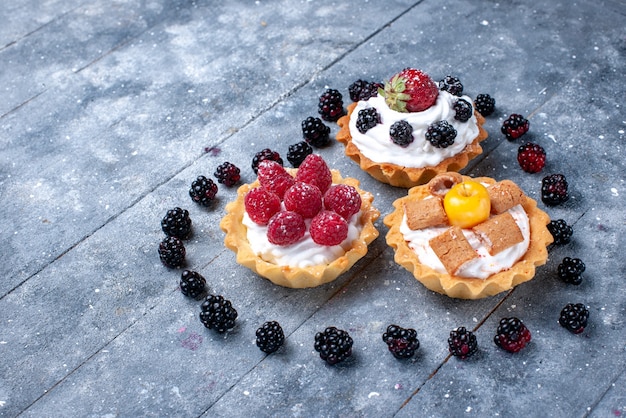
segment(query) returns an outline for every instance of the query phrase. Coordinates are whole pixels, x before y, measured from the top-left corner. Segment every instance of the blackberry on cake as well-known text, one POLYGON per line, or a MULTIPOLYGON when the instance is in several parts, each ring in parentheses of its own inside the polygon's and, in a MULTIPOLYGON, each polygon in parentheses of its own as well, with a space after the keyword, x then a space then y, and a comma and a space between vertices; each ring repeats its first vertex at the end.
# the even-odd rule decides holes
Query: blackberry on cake
POLYGON ((451 331, 448 340, 448 347, 451 354, 461 359, 465 359, 473 355, 477 352, 478 348, 476 336, 464 327, 460 327, 451 331))
POLYGON ((211 179, 201 175, 197 177, 197 179, 192 182, 191 187, 189 191, 189 195, 193 201, 201 205, 206 207, 210 206, 215 199, 218 189, 217 185, 211 179))
POLYGON ((358 112, 358 118, 357 116, 356 126, 360 133, 364 133, 375 126, 380 123, 380 116, 375 108, 366 108, 368 109, 363 109, 358 112))
POLYGON ((448 121, 443 120, 429 125, 429 126, 425 135, 426 139, 434 146, 438 148, 446 148, 454 143, 457 133, 454 127, 447 122, 448 121))
POLYGON ((562 174, 553 174, 547 176, 542 179, 541 198, 544 203, 550 206, 558 205, 565 202, 569 199, 568 184, 566 177, 562 174))
POLYGON ((392 142, 402 147, 406 147, 414 141, 413 132, 413 127, 408 122, 404 120, 400 120, 391 125, 389 129, 389 134, 392 142))
POLYGON ((535 143, 528 142, 518 148, 518 152, 517 159, 520 166, 525 172, 532 173, 538 173, 544 168, 546 159, 546 153, 543 147, 535 143))
POLYGON ((313 153, 312 147, 306 141, 302 141, 295 144, 289 145, 287 154, 286 158, 294 168, 298 168, 307 156, 313 153))
POLYGON ((495 99, 488 94, 482 93, 484 94, 478 94, 474 102, 476 109, 481 115, 485 117, 491 115, 495 110, 495 99))
POLYGON ((238 315, 237 310, 233 307, 231 302, 220 295, 208 295, 201 305, 200 320, 206 328, 215 330, 220 333, 223 333, 235 326, 235 321, 238 315))
POLYGON ((387 327, 386 331, 382 336, 383 341, 387 344, 389 350, 396 359, 406 359, 413 356, 420 345, 420 343, 418 339, 416 330, 411 328, 406 329, 397 325, 392 324, 387 327))
POLYGON ((578 334, 583 332, 588 322, 589 312, 585 305, 581 303, 569 303, 561 310, 559 318, 559 324, 574 334, 578 334))
POLYGON ((302 121, 301 125, 303 137, 306 141, 314 147, 319 148, 323 147, 329 144, 330 140, 330 127, 324 124, 321 119, 311 116, 302 121))
POLYGON ((529 129, 529 121, 519 114, 511 114, 503 123, 501 127, 501 131, 505 136, 508 140, 512 141, 517 139, 526 133, 529 129))
POLYGON ((251 166, 255 174, 257 174, 259 165, 261 161, 267 160, 271 160, 276 162, 282 166, 283 165, 283 161, 279 153, 268 148, 266 148, 258 152, 257 152, 253 158, 251 166))
POLYGON ((513 317, 508 318, 504 318, 500 320, 494 339, 495 344, 506 351, 514 353, 519 351, 525 347, 527 343, 531 341, 531 336, 530 332, 520 319, 513 317))
POLYGON ((554 244, 561 245, 569 243, 572 235, 573 235, 573 228, 567 224, 565 220, 561 219, 556 220, 551 220, 547 227, 554 239, 554 244))
POLYGON ((461 96, 463 92, 463 86, 459 79, 459 78, 449 75, 439 81, 439 89, 444 90, 456 96, 461 96))
POLYGON ((179 207, 167 211, 166 214, 161 221, 161 226, 164 233, 168 236, 174 236, 181 239, 187 239, 191 233, 192 222, 188 211, 179 207))
POLYGON ((199 273, 195 271, 189 270, 184 270, 181 275, 179 286, 183 295, 193 298, 197 298, 201 296, 205 292, 206 288, 206 279, 199 273))
POLYGON ((321 359, 332 365, 336 364, 350 357, 352 353, 353 340, 348 332, 334 327, 328 327, 322 332, 318 332, 315 336, 314 348, 319 354, 321 359))
POLYGON ((178 238, 174 236, 170 236, 163 239, 159 245, 158 251, 160 259, 165 266, 172 268, 177 268, 182 266, 185 260, 186 250, 182 241, 178 238))
POLYGON ((328 89, 319 97, 318 111, 323 120, 334 122, 336 121, 345 114, 343 107, 343 98, 340 92, 335 89, 328 89))
POLYGON ((557 270, 559 278, 566 283, 577 285, 582 284, 582 273, 585 271, 586 267, 583 261, 579 258, 575 258, 565 257, 559 265, 557 270))
POLYGON ((262 351, 268 354, 276 352, 283 344, 285 339, 284 332, 280 324, 276 321, 268 321, 256 330, 256 345, 262 351))
POLYGON ((241 178, 240 173, 240 169, 233 164, 229 162, 224 162, 216 168, 214 175, 217 179, 219 183, 223 184, 228 187, 234 186, 239 182, 241 178))
POLYGON ((367 100, 378 95, 378 89, 384 87, 383 84, 376 82, 370 82, 360 79, 352 83, 349 87, 349 96, 353 102, 357 102, 361 100, 367 100))
POLYGON ((470 119, 473 114, 473 109, 471 104, 465 99, 459 98, 452 107, 455 111, 455 120, 459 120, 461 122, 466 122, 470 119))

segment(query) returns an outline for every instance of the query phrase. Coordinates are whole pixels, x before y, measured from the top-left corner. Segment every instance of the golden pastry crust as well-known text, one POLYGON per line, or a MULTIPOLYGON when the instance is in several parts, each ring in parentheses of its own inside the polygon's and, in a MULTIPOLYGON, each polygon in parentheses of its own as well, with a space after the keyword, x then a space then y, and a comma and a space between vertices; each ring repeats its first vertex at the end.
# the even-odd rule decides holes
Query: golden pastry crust
MULTIPOLYGON (((528 251, 511 268, 495 274, 485 279, 465 278, 439 273, 431 268, 420 263, 416 254, 409 248, 400 231, 400 227, 404 213, 404 202, 413 199, 423 199, 430 194, 427 185, 413 187, 408 192, 407 196, 397 199, 393 204, 395 210, 384 218, 384 222, 389 228, 386 238, 387 243, 395 250, 394 260, 413 274, 415 278, 431 290, 454 298, 467 299, 477 299, 491 296, 510 289, 524 282, 531 280, 534 276, 536 267, 545 264, 548 256, 547 246, 553 242, 553 238, 546 226, 550 220, 549 216, 538 208, 535 200, 525 196, 522 205, 529 218, 530 226, 530 241, 528 251)), ((496 180, 485 177, 481 177, 473 180, 489 185, 494 184, 496 180)), ((465 180, 470 180, 468 176, 463 176, 465 180)))
POLYGON ((226 234, 224 240, 225 246, 236 253, 237 262, 278 285, 291 288, 302 288, 315 287, 334 280, 340 275, 348 270, 360 259, 367 254, 367 245, 378 237, 379 233, 373 224, 380 216, 380 212, 372 206, 373 195, 360 189, 358 180, 351 178, 342 178, 338 170, 331 170, 333 180, 333 184, 346 184, 355 187, 361 196, 361 216, 360 221, 363 226, 359 237, 352 242, 352 247, 342 256, 327 265, 320 265, 302 268, 277 265, 263 260, 253 252, 247 238, 247 229, 242 223, 243 216, 245 211, 244 200, 246 193, 251 189, 259 186, 258 180, 251 184, 245 184, 239 187, 236 200, 226 205, 226 214, 220 222, 220 227, 226 234))
POLYGON ((357 103, 352 103, 347 107, 348 113, 337 121, 340 128, 336 136, 337 140, 345 145, 345 154, 360 165, 361 169, 365 171, 379 181, 398 187, 408 188, 426 183, 437 174, 447 172, 456 172, 467 166, 469 161, 482 153, 482 148, 479 143, 487 138, 487 132, 482 126, 486 120, 478 112, 474 112, 478 123, 479 133, 472 143, 468 144, 462 152, 452 157, 447 158, 437 165, 432 167, 416 168, 403 167, 390 163, 376 163, 362 154, 357 146, 353 144, 349 128, 350 117, 357 103))

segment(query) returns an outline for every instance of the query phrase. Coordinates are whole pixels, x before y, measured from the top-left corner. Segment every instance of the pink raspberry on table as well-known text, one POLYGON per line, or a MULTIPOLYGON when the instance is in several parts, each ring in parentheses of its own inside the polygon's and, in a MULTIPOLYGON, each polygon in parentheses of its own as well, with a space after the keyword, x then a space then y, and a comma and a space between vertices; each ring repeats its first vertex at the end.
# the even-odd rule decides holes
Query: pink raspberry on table
POLYGON ((345 219, 340 215, 334 212, 325 210, 318 213, 312 220, 309 229, 310 234, 314 242, 320 245, 330 246, 337 245, 344 241, 347 237, 348 233, 348 225, 345 219))
POLYGON ((308 219, 312 218, 321 210, 323 205, 322 200, 322 194, 316 186, 301 182, 297 182, 285 192, 283 200, 286 209, 300 214, 303 218, 308 219))
POLYGON ((338 184, 336 185, 332 185, 324 195, 324 205, 325 209, 336 212, 348 221, 353 215, 359 212, 361 205, 361 197, 355 187, 344 184, 338 184))
POLYGON ((306 225, 303 217, 298 213, 291 211, 282 211, 275 214, 269 221, 267 229, 267 237, 269 242, 275 245, 284 246, 293 244, 299 241, 304 235, 306 231, 306 225))

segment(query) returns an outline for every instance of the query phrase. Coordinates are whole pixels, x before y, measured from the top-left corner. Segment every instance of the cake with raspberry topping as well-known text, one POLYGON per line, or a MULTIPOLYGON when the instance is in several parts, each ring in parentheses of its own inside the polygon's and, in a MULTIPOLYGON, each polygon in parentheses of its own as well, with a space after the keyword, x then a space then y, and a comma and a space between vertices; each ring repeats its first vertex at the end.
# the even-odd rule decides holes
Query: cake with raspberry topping
POLYGON ((338 120, 339 130, 336 139, 345 145, 345 154, 359 164, 361 168, 380 181, 394 186, 407 188, 426 183, 437 174, 450 171, 458 171, 465 167, 471 159, 482 153, 482 148, 479 143, 487 138, 487 132, 482 128, 484 117, 475 109, 471 98, 462 94, 463 85, 454 77, 447 77, 438 85, 423 71, 411 68, 407 68, 394 76, 374 93, 364 96, 354 95, 358 100, 347 107, 349 113, 338 120))
POLYGON ((455 172, 438 174, 426 184, 411 188, 406 196, 398 199, 393 204, 395 210, 385 218, 384 223, 390 228, 386 237, 387 242, 395 251, 394 260, 409 271, 429 289, 455 298, 476 299, 494 295, 507 290, 534 277, 536 267, 545 264, 547 257, 547 247, 554 240, 547 227, 550 220, 546 213, 537 208, 536 202, 525 195, 516 184, 508 180, 498 181, 485 177, 473 179, 455 172))
POLYGON ((322 157, 316 154, 309 154, 298 169, 285 169, 277 162, 269 160, 259 162, 257 180, 250 184, 244 184, 238 190, 237 199, 226 206, 226 214, 219 225, 226 234, 224 242, 227 247, 236 253, 237 262, 278 285, 294 288, 314 287, 332 281, 345 272, 367 253, 367 247, 379 234, 373 224, 381 213, 372 206, 373 198, 371 193, 361 190, 356 179, 342 177, 338 171, 329 169, 322 157))

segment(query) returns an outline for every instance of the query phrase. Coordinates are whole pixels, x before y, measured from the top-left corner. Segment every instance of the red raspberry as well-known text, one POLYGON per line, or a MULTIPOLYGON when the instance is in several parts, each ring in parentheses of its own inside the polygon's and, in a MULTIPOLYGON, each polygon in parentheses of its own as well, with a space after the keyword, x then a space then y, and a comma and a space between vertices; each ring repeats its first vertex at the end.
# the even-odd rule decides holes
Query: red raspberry
POLYGON ((303 237, 306 231, 306 225, 302 216, 295 212, 291 211, 282 211, 275 214, 269 221, 267 231, 267 235, 269 242, 275 245, 284 246, 296 243, 298 241, 303 237))
POLYGON ((521 168, 526 172, 531 173, 536 173, 541 171, 545 165, 546 153, 544 149, 539 145, 534 143, 528 142, 518 148, 518 152, 517 159, 521 168))
POLYGON ((345 219, 335 212, 325 210, 318 213, 312 220, 309 229, 310 234, 314 242, 320 245, 332 246, 339 244, 347 238, 348 232, 348 225, 345 219))
POLYGON ((285 191, 295 183, 294 178, 285 170, 283 166, 276 162, 271 160, 264 160, 259 163, 258 170, 258 179, 261 185, 266 189, 276 194, 282 199, 285 191))
POLYGON ((281 205, 280 198, 275 194, 260 187, 249 190, 244 199, 245 209, 252 221, 260 225, 266 225, 272 216, 281 210, 281 205))
POLYGON ((344 184, 338 184, 331 186, 324 196, 324 205, 325 209, 336 212, 348 221, 353 215, 359 212, 361 205, 361 197, 357 190, 352 186, 344 184))
POLYGON ((315 186, 301 182, 297 182, 286 191, 283 200, 286 209, 300 214, 303 218, 308 219, 313 218, 322 208, 322 195, 319 189, 315 186))
POLYGON ((320 191, 324 194, 332 183, 332 175, 327 165, 320 155, 316 154, 310 154, 304 159, 297 172, 296 177, 296 181, 299 181, 313 185, 318 187, 320 191))

